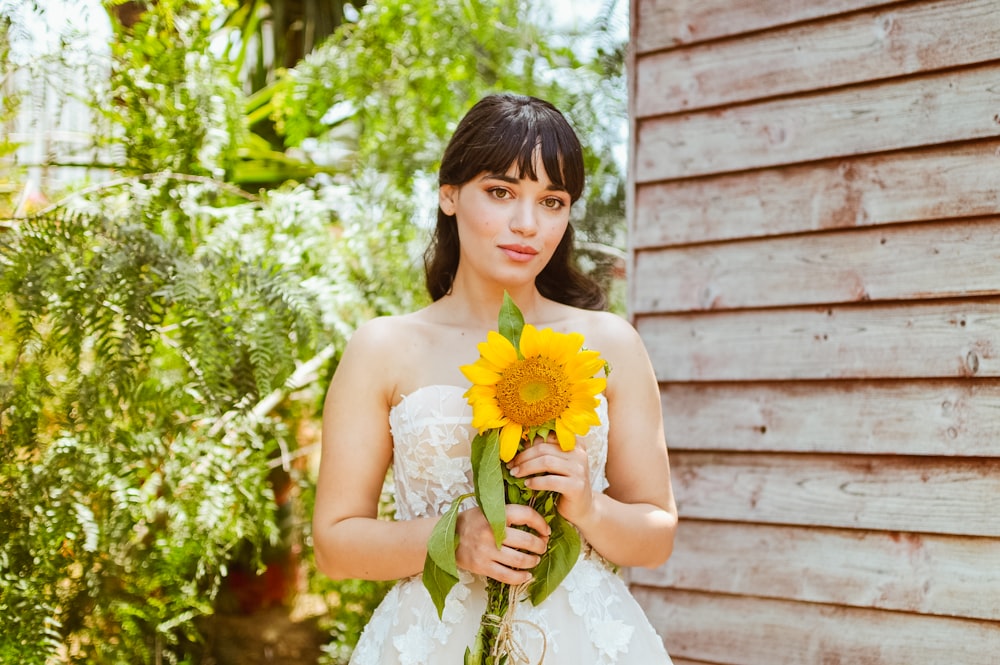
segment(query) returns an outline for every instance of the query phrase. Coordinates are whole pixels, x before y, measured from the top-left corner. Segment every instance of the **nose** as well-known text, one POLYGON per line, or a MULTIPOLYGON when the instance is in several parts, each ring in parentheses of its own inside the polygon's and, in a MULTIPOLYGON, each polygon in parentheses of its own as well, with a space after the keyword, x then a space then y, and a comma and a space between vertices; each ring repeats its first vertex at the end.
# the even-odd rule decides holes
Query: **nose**
POLYGON ((521 200, 513 209, 510 221, 510 229, 516 233, 523 235, 534 235, 538 229, 538 223, 535 217, 536 210, 534 205, 528 200, 521 200))

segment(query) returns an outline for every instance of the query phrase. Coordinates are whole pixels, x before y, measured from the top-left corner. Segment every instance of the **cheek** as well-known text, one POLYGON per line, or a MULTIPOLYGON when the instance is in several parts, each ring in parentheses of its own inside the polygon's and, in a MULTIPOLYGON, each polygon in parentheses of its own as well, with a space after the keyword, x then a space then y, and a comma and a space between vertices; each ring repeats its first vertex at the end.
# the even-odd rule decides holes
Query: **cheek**
POLYGON ((546 245, 551 247, 553 251, 557 245, 561 242, 567 231, 569 222, 567 220, 560 223, 556 223, 547 229, 547 240, 546 245))

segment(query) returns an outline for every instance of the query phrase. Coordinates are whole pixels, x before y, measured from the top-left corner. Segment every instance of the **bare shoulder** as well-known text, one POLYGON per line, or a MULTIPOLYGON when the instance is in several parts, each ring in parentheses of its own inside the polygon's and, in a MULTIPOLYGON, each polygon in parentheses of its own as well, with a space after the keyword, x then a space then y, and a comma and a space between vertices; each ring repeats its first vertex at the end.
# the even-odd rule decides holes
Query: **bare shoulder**
POLYGON ((362 353, 372 350, 382 352, 394 346, 396 342, 406 337, 408 328, 413 325, 407 322, 410 315, 393 315, 378 317, 368 320, 356 329, 349 340, 347 348, 353 351, 362 353))
POLYGON ((365 386, 365 392, 377 392, 386 402, 391 401, 400 380, 400 374, 406 364, 405 348, 412 340, 414 325, 411 315, 393 315, 373 318, 360 326, 354 331, 341 355, 334 378, 334 384, 349 385, 349 390, 357 390, 359 386, 365 386))
POLYGON ((576 329, 584 334, 587 347, 599 351, 608 358, 624 354, 631 355, 637 352, 645 352, 640 336, 629 321, 621 316, 607 311, 595 311, 579 310, 577 316, 579 323, 576 329))

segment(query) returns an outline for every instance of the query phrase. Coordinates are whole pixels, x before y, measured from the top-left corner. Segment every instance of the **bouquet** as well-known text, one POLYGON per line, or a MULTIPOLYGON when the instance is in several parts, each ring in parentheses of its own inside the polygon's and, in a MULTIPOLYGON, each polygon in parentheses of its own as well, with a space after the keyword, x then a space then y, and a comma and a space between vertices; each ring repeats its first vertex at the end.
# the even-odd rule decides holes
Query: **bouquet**
POLYGON ((475 642, 466 649, 465 665, 503 665, 528 661, 512 637, 516 605, 525 597, 537 606, 562 582, 578 559, 582 541, 575 527, 558 514, 556 493, 526 488, 524 479, 511 476, 506 465, 522 449, 554 432, 562 450, 573 450, 577 437, 600 423, 596 410, 599 393, 606 388, 606 378, 594 375, 609 368, 598 352, 583 349, 584 336, 578 333, 566 334, 527 325, 513 300, 506 293, 498 318, 498 331, 489 331, 486 342, 479 343, 480 359, 459 369, 473 383, 465 395, 473 409, 472 426, 479 430, 470 447, 475 493, 459 496, 437 524, 430 539, 422 578, 441 617, 446 596, 458 579, 455 530, 460 504, 473 495, 493 530, 498 549, 503 543, 506 528, 505 503, 529 505, 540 513, 551 528, 548 545, 528 584, 513 586, 487 578, 487 604, 475 642))

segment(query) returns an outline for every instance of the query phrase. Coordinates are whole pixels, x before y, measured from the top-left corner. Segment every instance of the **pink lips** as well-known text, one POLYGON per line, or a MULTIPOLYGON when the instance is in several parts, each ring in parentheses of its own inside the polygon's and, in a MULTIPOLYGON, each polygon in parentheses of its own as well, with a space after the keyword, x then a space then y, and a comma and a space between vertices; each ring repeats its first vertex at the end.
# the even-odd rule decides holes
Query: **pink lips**
POLYGON ((503 245, 499 246, 510 259, 517 262, 529 262, 538 252, 537 250, 529 246, 514 244, 509 245, 503 245))

